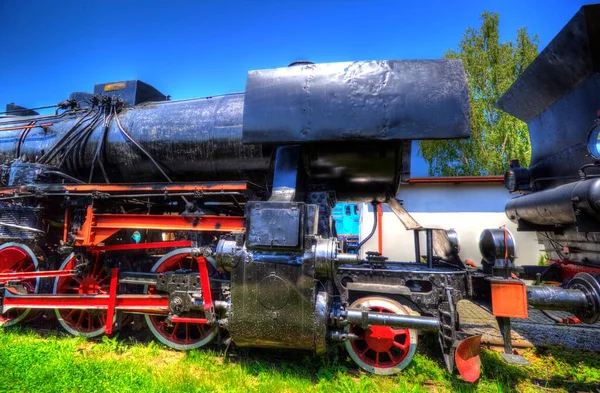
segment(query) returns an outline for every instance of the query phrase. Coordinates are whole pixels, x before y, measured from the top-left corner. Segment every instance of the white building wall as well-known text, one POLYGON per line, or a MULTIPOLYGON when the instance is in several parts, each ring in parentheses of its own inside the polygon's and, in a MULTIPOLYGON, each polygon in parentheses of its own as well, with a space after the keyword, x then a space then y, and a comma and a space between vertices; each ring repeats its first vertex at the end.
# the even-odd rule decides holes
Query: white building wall
MULTIPOLYGON (((504 212, 504 207, 508 199, 512 197, 501 183, 446 183, 444 184, 419 184, 403 185, 397 197, 402 200, 405 208, 423 227, 454 229, 458 234, 461 248, 460 255, 462 259, 470 259, 479 265, 481 260, 478 243, 482 231, 487 228, 496 228, 505 225, 514 236, 516 243, 517 265, 537 264, 541 254, 541 245, 538 244, 535 232, 517 232, 516 225, 509 221, 504 212)), ((391 210, 384 205, 383 210, 383 254, 391 260, 402 261, 414 261, 414 252, 413 231, 407 231, 391 210)), ((361 211, 360 240, 369 235, 373 224, 373 207, 369 204, 362 204, 361 211)), ((363 256, 366 251, 378 251, 377 230, 372 238, 362 247, 361 252, 363 256)), ((422 233, 421 254, 425 254, 425 237, 422 233)))

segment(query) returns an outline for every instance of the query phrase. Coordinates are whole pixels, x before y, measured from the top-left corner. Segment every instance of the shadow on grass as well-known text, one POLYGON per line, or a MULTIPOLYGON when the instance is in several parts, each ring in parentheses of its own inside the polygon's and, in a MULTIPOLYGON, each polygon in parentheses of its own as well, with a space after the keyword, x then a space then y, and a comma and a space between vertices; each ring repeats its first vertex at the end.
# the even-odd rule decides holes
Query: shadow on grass
MULTIPOLYGON (((420 348, 413 362, 399 375, 392 378, 388 377, 368 376, 379 381, 401 382, 413 386, 430 387, 425 390, 436 390, 437 387, 455 392, 478 392, 483 390, 500 391, 518 391, 524 386, 529 386, 532 390, 557 389, 573 391, 600 392, 600 382, 588 382, 595 379, 594 370, 600 370, 600 354, 579 351, 569 351, 561 348, 539 349, 532 355, 544 358, 539 366, 535 361, 533 366, 525 367, 506 363, 497 351, 483 350, 481 354, 482 366, 482 378, 475 384, 465 382, 458 375, 449 373, 446 369, 435 337, 428 336, 421 339, 420 348), (582 365, 586 373, 593 373, 585 381, 577 380, 576 369, 582 365), (573 369, 570 373, 556 368, 568 366, 573 369), (547 367, 547 375, 542 375, 539 371, 539 367, 547 367)), ((344 348, 339 345, 320 357, 305 353, 260 349, 237 349, 226 357, 226 361, 241 366, 250 374, 258 376, 267 371, 309 380, 313 383, 325 381, 333 382, 342 374, 357 377, 368 375, 357 367, 348 357, 344 348)), ((600 371, 595 371, 599 374, 597 380, 600 381, 600 371)))
POLYGON ((533 360, 533 364, 530 368, 533 373, 532 380, 538 385, 547 388, 560 388, 573 391, 600 392, 600 354, 595 352, 578 350, 576 351, 568 350, 558 347, 538 347, 531 350, 530 354, 533 360), (543 358, 543 363, 535 360, 543 358))
MULTIPOLYGON (((305 382, 312 385, 329 386, 343 382, 367 382, 377 385, 380 390, 426 391, 445 390, 456 392, 500 391, 517 391, 524 384, 540 390, 558 388, 570 391, 585 391, 600 392, 600 375, 600 354, 554 348, 546 349, 540 348, 532 350, 527 354, 534 364, 529 367, 524 367, 507 364, 498 353, 487 350, 482 351, 482 378, 477 384, 470 384, 463 381, 457 376, 446 371, 436 337, 426 336, 420 338, 419 349, 414 361, 400 374, 394 377, 384 377, 369 375, 358 368, 348 356, 343 346, 336 346, 322 356, 315 356, 310 353, 267 349, 254 349, 236 348, 225 353, 224 346, 211 345, 208 352, 222 359, 225 365, 231 364, 241 368, 245 374, 257 377, 269 375, 281 380, 291 379, 305 382)), ((146 332, 141 333, 130 329, 124 329, 118 336, 111 339, 99 338, 87 341, 98 343, 108 349, 117 352, 131 345, 160 346, 151 342, 146 332)), ((42 329, 33 329, 26 327, 14 327, 5 329, 15 334, 57 339, 68 336, 58 328, 50 325, 42 329)), ((186 353, 186 357, 193 361, 206 351, 199 350, 186 353)), ((213 363, 216 358, 203 356, 213 363)))
MULTIPOLYGON (((332 348, 325 355, 317 356, 307 353, 277 350, 237 348, 225 357, 226 362, 232 363, 243 368, 251 375, 258 376, 266 372, 273 373, 280 373, 285 376, 304 379, 313 383, 334 382, 342 376, 348 376, 360 379, 364 377, 375 379, 379 386, 387 385, 391 388, 398 384, 411 388, 418 388, 435 391, 440 388, 455 392, 480 392, 480 383, 473 384, 463 381, 458 375, 452 374, 447 371, 435 337, 426 337, 421 338, 419 350, 413 362, 399 375, 392 377, 371 375, 361 370, 349 357, 344 347, 340 345, 332 348)), ((489 371, 492 376, 484 376, 482 383, 486 385, 493 385, 497 387, 497 391, 513 391, 521 382, 529 379, 527 372, 516 366, 507 364, 496 354, 491 352, 483 352, 482 357, 483 368, 482 375, 489 371)))
POLYGON ((315 383, 322 379, 329 380, 333 380, 339 372, 348 372, 353 375, 357 375, 359 371, 340 358, 341 348, 337 347, 331 349, 329 352, 321 356, 315 356, 311 353, 305 352, 267 349, 247 348, 236 348, 227 353, 225 357, 226 362, 240 366, 246 370, 250 375, 258 376, 266 371, 272 372, 276 372, 304 379, 315 383))

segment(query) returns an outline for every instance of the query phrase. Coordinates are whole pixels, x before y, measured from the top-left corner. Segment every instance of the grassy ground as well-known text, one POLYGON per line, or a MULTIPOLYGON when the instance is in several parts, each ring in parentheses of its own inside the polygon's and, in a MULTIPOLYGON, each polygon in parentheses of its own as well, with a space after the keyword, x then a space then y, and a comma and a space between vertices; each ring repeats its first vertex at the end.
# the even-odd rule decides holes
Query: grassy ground
POLYGON ((433 342, 425 340, 424 350, 431 355, 417 354, 413 362, 401 375, 393 377, 379 377, 359 372, 341 351, 324 357, 317 357, 261 351, 238 351, 237 356, 224 358, 222 353, 212 350, 201 350, 181 353, 169 350, 155 342, 137 343, 134 338, 120 339, 116 338, 93 341, 65 336, 59 332, 40 333, 24 329, 0 329, 0 392, 270 392, 433 392, 586 391, 600 392, 600 354, 569 351, 561 349, 528 350, 523 355, 533 363, 531 367, 521 368, 505 364, 496 352, 484 350, 482 356, 483 367, 481 380, 475 385, 465 384, 441 368, 440 359, 431 354, 438 353, 433 342))

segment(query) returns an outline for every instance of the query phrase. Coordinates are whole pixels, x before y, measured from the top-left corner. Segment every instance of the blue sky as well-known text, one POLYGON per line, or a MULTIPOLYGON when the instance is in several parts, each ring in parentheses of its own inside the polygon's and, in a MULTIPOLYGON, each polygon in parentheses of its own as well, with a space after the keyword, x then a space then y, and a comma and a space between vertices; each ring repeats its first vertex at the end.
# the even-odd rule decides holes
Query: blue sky
MULTIPOLYGON (((150 0, 126 1, 107 0, 53 1, 0 0, 0 109, 9 102, 31 107, 54 104, 66 98, 72 91, 91 91, 96 83, 133 79, 143 80, 175 99, 205 96, 243 90, 247 70, 280 67, 298 59, 307 59, 316 62, 381 59, 433 59, 442 57, 445 51, 456 47, 466 27, 479 27, 479 17, 485 9, 501 14, 501 40, 514 39, 517 28, 525 26, 540 37, 541 49, 547 44, 585 2, 576 0, 528 1, 524 0, 438 1, 203 1, 150 0)), ((426 175, 426 165, 416 157, 413 163, 413 177, 426 175)))

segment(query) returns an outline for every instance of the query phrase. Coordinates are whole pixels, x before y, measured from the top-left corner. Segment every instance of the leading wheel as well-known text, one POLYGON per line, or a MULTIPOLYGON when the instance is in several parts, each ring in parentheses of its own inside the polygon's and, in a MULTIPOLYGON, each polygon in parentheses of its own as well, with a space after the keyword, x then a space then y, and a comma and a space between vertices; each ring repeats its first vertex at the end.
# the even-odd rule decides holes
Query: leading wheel
MULTIPOLYGON (((102 253, 93 253, 84 274, 80 276, 56 277, 53 292, 55 294, 72 294, 87 295, 108 294, 110 285, 110 276, 108 270, 104 267, 102 253)), ((68 332, 74 335, 88 337, 97 337, 105 332, 107 310, 62 309, 55 309, 56 316, 61 326, 68 332)), ((77 260, 74 254, 70 254, 64 261, 60 267, 60 270, 71 270, 75 268, 77 264, 77 260)))
MULTIPOLYGON (((347 330, 357 336, 357 340, 348 340, 345 345, 351 358, 363 369, 374 374, 385 375, 390 375, 398 373, 410 363, 415 353, 418 340, 418 333, 415 329, 399 328, 394 328, 386 326, 374 326, 364 329, 356 325, 349 325, 347 330)), ((401 314, 405 315, 414 314, 409 308, 389 299, 378 297, 365 297, 353 303, 349 308, 358 309, 364 308, 374 312, 401 314)))
MULTIPOLYGON (((0 273, 23 272, 28 272, 37 270, 38 266, 38 261, 33 252, 28 246, 21 244, 11 242, 0 245, 0 273)), ((31 309, 13 309, 4 314, 0 314, 0 326, 9 326, 14 325, 22 321, 30 315, 31 309)), ((21 283, 28 293, 37 293, 39 286, 39 278, 31 279, 21 281, 21 283)))
MULTIPOLYGON (((217 327, 203 324, 187 323, 169 323, 166 316, 148 315, 146 313, 145 318, 149 328, 157 339, 164 344, 172 348, 179 350, 187 350, 199 348, 211 342, 215 337, 217 333, 217 327)), ((188 269, 194 272, 198 272, 199 268, 198 263, 195 258, 191 257, 191 248, 180 248, 172 251, 166 254, 156 262, 151 271, 160 273, 164 272, 188 269)), ((210 277, 212 277, 219 273, 211 263, 207 263, 210 277)), ((146 287, 146 293, 155 293, 154 287, 146 287)), ((218 292, 213 291, 213 300, 218 292)))

